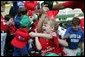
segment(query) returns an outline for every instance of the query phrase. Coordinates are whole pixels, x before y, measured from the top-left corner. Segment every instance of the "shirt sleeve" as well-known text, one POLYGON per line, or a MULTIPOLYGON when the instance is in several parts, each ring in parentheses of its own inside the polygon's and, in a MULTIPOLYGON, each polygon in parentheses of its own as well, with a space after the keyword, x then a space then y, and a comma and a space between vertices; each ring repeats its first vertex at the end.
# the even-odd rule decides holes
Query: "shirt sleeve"
POLYGON ((65 33, 63 37, 64 39, 69 37, 70 33, 70 29, 68 28, 65 33))

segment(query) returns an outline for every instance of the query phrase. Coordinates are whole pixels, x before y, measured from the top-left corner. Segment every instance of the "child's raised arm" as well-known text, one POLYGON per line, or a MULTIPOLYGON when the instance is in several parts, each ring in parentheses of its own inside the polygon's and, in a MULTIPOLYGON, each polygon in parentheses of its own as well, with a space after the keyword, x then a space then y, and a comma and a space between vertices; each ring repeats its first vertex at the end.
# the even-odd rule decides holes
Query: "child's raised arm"
POLYGON ((41 18, 40 19, 37 27, 37 31, 40 32, 42 31, 42 26, 45 19, 45 14, 42 14, 41 18))

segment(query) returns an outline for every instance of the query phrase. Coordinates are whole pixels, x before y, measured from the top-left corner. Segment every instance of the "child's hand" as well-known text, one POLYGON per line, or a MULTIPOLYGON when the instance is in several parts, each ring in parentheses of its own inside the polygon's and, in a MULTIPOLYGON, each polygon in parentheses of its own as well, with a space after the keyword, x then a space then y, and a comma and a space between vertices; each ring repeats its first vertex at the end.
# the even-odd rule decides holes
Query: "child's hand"
POLYGON ((49 9, 50 8, 43 6, 45 7, 43 7, 38 11, 42 14, 46 13, 49 9))
POLYGON ((45 13, 50 9, 48 7, 44 7, 42 8, 44 13, 45 13))
POLYGON ((30 32, 29 35, 32 37, 34 37, 35 33, 34 35, 34 32, 30 32))
POLYGON ((11 19, 7 22, 7 25, 11 26, 13 23, 14 25, 13 18, 9 18, 11 19))

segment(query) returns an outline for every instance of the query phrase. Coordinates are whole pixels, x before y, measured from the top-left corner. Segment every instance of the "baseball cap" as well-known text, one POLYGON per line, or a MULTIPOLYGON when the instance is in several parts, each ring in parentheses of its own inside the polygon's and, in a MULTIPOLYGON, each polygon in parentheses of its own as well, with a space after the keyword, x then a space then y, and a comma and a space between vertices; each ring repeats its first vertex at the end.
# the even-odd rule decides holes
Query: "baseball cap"
POLYGON ((47 12, 47 16, 49 20, 52 16, 54 20, 57 15, 59 11, 57 10, 50 10, 48 11, 47 12))
POLYGON ((14 39, 11 41, 11 43, 14 47, 18 48, 22 48, 26 46, 28 39, 29 41, 29 37, 30 37, 26 28, 21 28, 16 31, 14 39))

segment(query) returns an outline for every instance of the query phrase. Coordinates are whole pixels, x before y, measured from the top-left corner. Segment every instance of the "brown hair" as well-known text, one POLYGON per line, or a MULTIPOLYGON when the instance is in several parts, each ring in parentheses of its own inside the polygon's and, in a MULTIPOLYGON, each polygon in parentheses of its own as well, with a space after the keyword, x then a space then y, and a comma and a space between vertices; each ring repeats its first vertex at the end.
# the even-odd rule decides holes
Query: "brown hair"
POLYGON ((74 17, 72 21, 72 25, 75 26, 80 24, 80 19, 76 17, 74 17))

